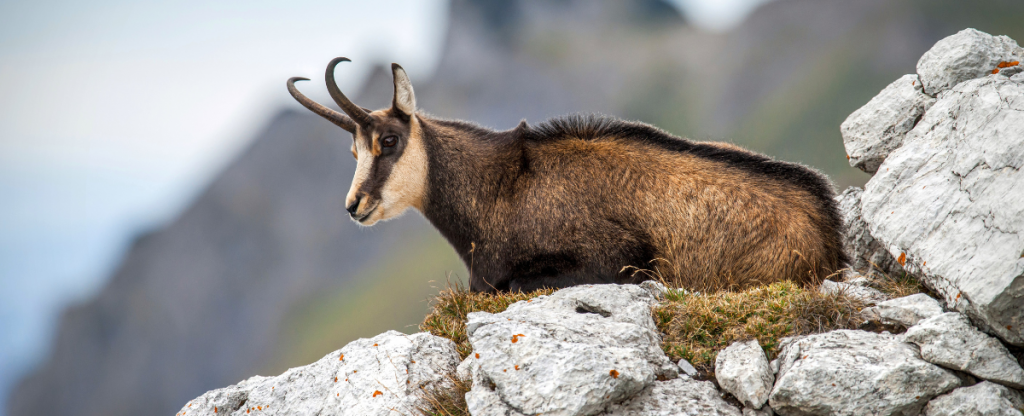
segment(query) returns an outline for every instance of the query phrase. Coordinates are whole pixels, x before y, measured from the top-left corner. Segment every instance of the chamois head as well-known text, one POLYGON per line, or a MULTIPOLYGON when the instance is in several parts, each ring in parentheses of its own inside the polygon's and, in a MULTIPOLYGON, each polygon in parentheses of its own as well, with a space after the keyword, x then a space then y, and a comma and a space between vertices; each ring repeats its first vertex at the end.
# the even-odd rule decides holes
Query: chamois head
POLYGON ((391 107, 373 111, 355 105, 338 88, 334 78, 334 70, 337 63, 350 60, 341 56, 332 60, 327 67, 325 78, 329 93, 345 114, 319 104, 301 94, 294 86, 294 82, 307 78, 293 77, 287 81, 288 92, 300 103, 353 135, 352 155, 357 159, 357 168, 346 201, 346 207, 353 220, 362 225, 372 225, 379 221, 396 217, 411 207, 421 210, 426 187, 427 159, 419 123, 415 114, 416 106, 413 88, 403 68, 397 64, 392 64, 395 91, 391 107))

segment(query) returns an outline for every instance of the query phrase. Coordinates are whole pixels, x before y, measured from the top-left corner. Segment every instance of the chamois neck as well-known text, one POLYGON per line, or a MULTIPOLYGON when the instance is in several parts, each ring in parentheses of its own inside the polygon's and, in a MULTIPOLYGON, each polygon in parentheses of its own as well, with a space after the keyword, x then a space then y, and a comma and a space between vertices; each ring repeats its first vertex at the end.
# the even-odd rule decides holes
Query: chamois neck
POLYGON ((489 222, 489 216, 494 215, 494 208, 510 185, 510 177, 515 177, 521 150, 517 129, 500 132, 463 122, 421 118, 425 145, 428 158, 428 182, 423 214, 448 240, 462 256, 467 255, 474 243, 480 244, 480 225, 489 222))

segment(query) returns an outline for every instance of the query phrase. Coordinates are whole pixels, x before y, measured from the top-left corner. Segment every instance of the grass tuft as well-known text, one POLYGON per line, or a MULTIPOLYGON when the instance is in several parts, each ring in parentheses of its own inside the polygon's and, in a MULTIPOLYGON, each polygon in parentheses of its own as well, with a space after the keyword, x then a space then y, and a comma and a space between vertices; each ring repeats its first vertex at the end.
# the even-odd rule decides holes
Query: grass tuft
POLYGON ((421 388, 420 397, 424 399, 427 403, 427 407, 417 409, 422 416, 469 416, 468 406, 464 397, 472 387, 471 382, 459 380, 457 377, 450 377, 447 384, 432 388, 421 388))
POLYGON ((655 322, 664 335, 662 348, 673 361, 683 357, 703 373, 712 373, 717 352, 736 341, 756 339, 772 360, 777 356, 782 337, 825 332, 837 329, 854 329, 862 322, 856 313, 867 305, 842 293, 826 294, 787 281, 753 288, 740 292, 722 292, 710 294, 697 294, 680 290, 671 292, 665 301, 654 308, 655 322))

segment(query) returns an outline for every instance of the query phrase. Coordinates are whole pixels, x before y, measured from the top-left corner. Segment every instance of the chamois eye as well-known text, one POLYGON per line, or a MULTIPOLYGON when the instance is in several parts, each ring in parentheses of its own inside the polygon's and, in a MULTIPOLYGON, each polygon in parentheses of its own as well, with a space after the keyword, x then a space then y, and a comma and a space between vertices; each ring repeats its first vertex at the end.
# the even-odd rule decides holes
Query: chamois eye
POLYGON ((381 144, 385 147, 392 147, 396 145, 398 140, 397 136, 388 136, 383 139, 381 144))

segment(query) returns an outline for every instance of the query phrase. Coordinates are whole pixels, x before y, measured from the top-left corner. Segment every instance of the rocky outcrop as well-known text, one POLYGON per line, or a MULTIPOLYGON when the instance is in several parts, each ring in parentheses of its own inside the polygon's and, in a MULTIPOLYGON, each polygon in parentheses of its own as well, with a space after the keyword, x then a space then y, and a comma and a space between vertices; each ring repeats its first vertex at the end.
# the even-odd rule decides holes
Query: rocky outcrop
POLYGON ((359 416, 370 415, 391 416, 416 414, 418 408, 425 408, 427 404, 421 396, 421 389, 444 388, 455 369, 458 358, 454 343, 449 340, 424 333, 407 335, 394 331, 389 331, 372 338, 357 340, 309 365, 291 369, 276 377, 253 377, 232 386, 208 392, 186 404, 176 415, 248 415, 254 412, 259 415, 346 415, 359 416))
POLYGON ((589 285, 560 290, 554 294, 516 303, 500 314, 472 313, 468 315, 467 334, 473 347, 472 376, 474 389, 468 394, 470 412, 493 412, 495 407, 526 414, 573 415, 594 414, 605 410, 610 404, 623 401, 652 386, 656 379, 671 379, 677 377, 678 367, 665 356, 660 347, 660 337, 649 310, 658 301, 655 293, 634 285, 589 285))
POLYGON ((958 388, 947 394, 938 397, 930 402, 924 409, 924 416, 960 416, 967 415, 990 416, 1020 416, 1024 407, 1024 394, 990 382, 982 382, 973 386, 958 388))
MULTIPOLYGON (((1014 74, 1024 51, 1009 38, 992 36, 973 30, 964 30, 937 43, 918 63, 918 75, 924 86, 924 93, 936 97, 920 118, 921 99, 908 99, 906 94, 885 91, 869 103, 862 113, 881 112, 870 108, 880 108, 900 114, 889 119, 921 119, 903 137, 900 145, 885 153, 890 146, 877 146, 872 158, 883 160, 861 195, 862 218, 872 238, 888 251, 903 267, 944 298, 946 306, 968 315, 980 327, 1014 345, 1024 345, 1024 175, 1024 75, 1014 74)), ((856 140, 895 143, 895 139, 875 129, 861 129, 865 137, 849 142, 854 150, 862 148, 856 140)), ((850 125, 860 125, 861 112, 851 115, 850 125)))
POLYGON ((916 414, 934 397, 958 387, 961 380, 951 372, 924 361, 913 346, 903 342, 900 336, 849 330, 842 330, 821 334, 784 340, 779 357, 779 372, 769 400, 772 408, 781 415, 825 414, 848 415, 873 414, 916 414))
POLYGON ((760 409, 768 399, 775 379, 764 352, 756 339, 747 341, 736 342, 723 350, 717 355, 715 365, 715 376, 722 389, 730 393, 746 406, 755 409, 760 409))
POLYGON ((1024 388, 1024 371, 1016 360, 998 340, 975 329, 964 316, 958 313, 945 313, 922 321, 917 325, 910 328, 905 335, 907 341, 920 346, 922 357, 929 362, 953 369, 969 373, 980 378, 1017 388, 1024 388))

